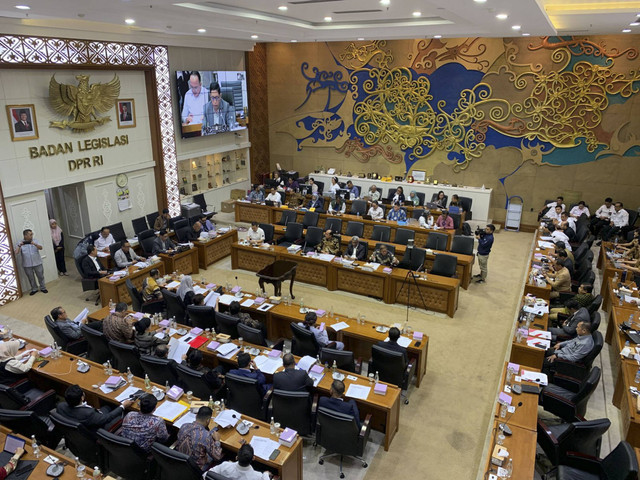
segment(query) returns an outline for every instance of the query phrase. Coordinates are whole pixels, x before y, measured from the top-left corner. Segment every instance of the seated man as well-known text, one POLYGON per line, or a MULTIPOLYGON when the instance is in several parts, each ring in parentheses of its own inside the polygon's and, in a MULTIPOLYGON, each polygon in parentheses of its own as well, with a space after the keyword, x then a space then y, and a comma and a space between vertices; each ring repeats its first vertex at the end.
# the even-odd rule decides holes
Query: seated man
POLYGON ((367 213, 371 218, 373 220, 382 220, 384 217, 384 210, 383 208, 379 206, 379 204, 377 200, 373 200, 369 209, 367 213))
POLYGON ((275 188, 272 188, 270 192, 265 199, 267 201, 273 201, 276 206, 280 206, 282 199, 282 198, 275 188))
POLYGON ((119 268, 124 268, 134 264, 134 263, 146 261, 146 258, 138 256, 134 250, 132 249, 130 244, 127 240, 122 243, 121 249, 115 252, 114 257, 114 261, 119 268))
POLYGON ((269 480, 274 477, 271 473, 266 471, 262 473, 255 471, 251 465, 254 455, 253 447, 249 443, 245 443, 239 448, 236 460, 236 462, 226 461, 210 469, 213 472, 231 480, 269 480))
POLYGON ((232 301, 229 305, 229 309, 228 314, 239 319, 241 323, 250 327, 261 330, 266 339, 266 334, 267 334, 265 325, 259 320, 252 318, 250 314, 241 311, 241 304, 237 301, 232 301))
POLYGON ((108 430, 122 418, 126 408, 129 408, 134 402, 129 399, 124 400, 122 404, 113 409, 106 405, 97 410, 86 403, 84 393, 79 385, 72 385, 66 388, 64 395, 66 401, 58 403, 56 407, 56 412, 65 417, 79 422, 85 427, 91 431, 95 432, 101 428, 108 430))
POLYGON ((260 371, 249 354, 245 352, 242 352, 237 355, 238 369, 230 369, 229 373, 249 378, 256 379, 257 383, 262 395, 265 395, 267 391, 271 388, 271 385, 266 383, 265 376, 260 371))
POLYGON ((169 229, 169 222, 170 218, 169 210, 166 208, 162 210, 162 213, 155 219, 153 227, 154 231, 158 231, 165 230, 169 229))
POLYGON ((321 243, 316 246, 316 250, 321 253, 336 255, 340 252, 340 242, 338 237, 333 235, 331 229, 326 229, 323 237, 321 243))
POLYGON ((202 225, 199 221, 197 221, 192 225, 191 229, 187 230, 186 234, 186 238, 183 240, 190 242, 197 241, 204 232, 202 225))
POLYGON ((396 327, 390 328, 388 333, 389 339, 388 341, 378 341, 377 345, 388 350, 402 353, 406 365, 408 362, 408 356, 406 348, 399 345, 398 340, 400 337, 400 330, 396 327))
POLYGON ((441 212, 441 214, 436 221, 436 226, 439 228, 451 230, 454 229, 454 223, 453 219, 449 214, 448 210, 444 209, 441 212))
POLYGON ((155 268, 149 271, 149 276, 143 280, 142 293, 143 301, 147 302, 152 300, 159 299, 163 298, 160 287, 157 283, 157 281, 160 276, 159 270, 155 268))
POLYGON ((318 194, 318 186, 315 182, 314 178, 313 177, 309 177, 308 184, 309 185, 311 186, 311 193, 314 194, 318 194))
POLYGON ((258 223, 254 221, 251 225, 250 229, 248 231, 247 235, 247 239, 251 245, 260 245, 264 242, 265 236, 264 230, 259 227, 258 223))
POLYGON ((315 312, 306 312, 304 322, 300 322, 297 324, 312 332, 317 342, 321 348, 324 347, 332 348, 340 350, 344 350, 344 343, 337 341, 330 341, 325 327, 321 325, 320 327, 316 327, 317 315, 315 312))
POLYGON ((559 250, 556 256, 556 261, 561 264, 567 268, 569 272, 571 277, 573 278, 574 274, 574 265, 572 261, 568 257, 567 251, 565 250, 559 250))
POLYGON ((565 245, 565 249, 571 250, 568 236, 564 233, 564 229, 562 228, 562 224, 555 225, 550 225, 547 230, 549 232, 553 242, 561 242, 565 245))
MULTIPOLYGON (((629 222, 629 214, 623 207, 622 202, 615 202, 614 211, 610 217, 610 222, 602 227, 601 236, 602 241, 609 241, 613 236, 617 235, 621 232, 622 228, 628 226, 629 222)), ((601 244, 600 240, 597 245, 601 244)))
POLYGON ((634 229, 632 240, 629 242, 617 245, 617 249, 623 251, 623 259, 635 260, 640 258, 640 228, 634 229))
POLYGON ((158 236, 153 240, 152 254, 156 255, 160 253, 171 253, 175 249, 175 245, 169 236, 166 230, 161 230, 158 236))
POLYGON ((309 209, 313 208, 315 212, 323 213, 324 209, 324 198, 317 195, 319 194, 315 193, 312 196, 311 200, 307 203, 306 207, 309 209))
POLYGON ((593 348, 594 344, 591 332, 591 324, 587 322, 580 322, 576 329, 577 336, 573 339, 558 343, 553 347, 549 349, 545 352, 545 358, 542 371, 547 374, 552 373, 555 369, 553 364, 556 359, 560 359, 572 362, 578 362, 584 358, 593 348))
POLYGON ((103 333, 108 340, 113 340, 124 343, 132 344, 133 342, 135 330, 133 329, 132 322, 135 318, 127 313, 127 304, 123 302, 117 302, 114 313, 110 313, 103 321, 103 333))
POLYGON ((286 353, 283 357, 283 370, 273 375, 273 388, 286 391, 309 391, 313 386, 313 381, 309 376, 306 371, 295 369, 295 357, 290 353, 286 353))
MULTIPOLYGON (((595 297, 592 295, 593 286, 589 284, 581 284, 578 289, 578 293, 571 298, 571 300, 576 300, 581 307, 589 308, 595 297)), ((569 311, 565 302, 565 306, 552 308, 550 309, 549 320, 552 325, 556 325, 564 320, 569 313, 569 311)))
POLYGON ((85 324, 89 327, 101 331, 102 329, 102 322, 98 321, 87 324, 87 317, 85 315, 81 320, 79 325, 69 318, 67 312, 63 307, 59 306, 52 309, 50 313, 51 317, 64 335, 68 338, 73 340, 83 338, 82 332, 80 328, 80 324, 85 324))
POLYGON ((376 250, 373 253, 370 257, 370 261, 374 263, 378 263, 385 266, 396 266, 399 262, 393 254, 389 251, 387 246, 383 244, 376 250))
POLYGON ((577 327, 580 322, 590 323, 590 314, 586 307, 581 307, 579 303, 574 299, 567 301, 566 305, 570 315, 564 320, 559 328, 552 327, 548 329, 552 334, 553 341, 559 336, 563 336, 572 338, 576 336, 577 327))
POLYGON ((264 200, 264 193, 262 189, 262 185, 256 184, 253 190, 248 194, 247 199, 248 200, 255 203, 262 203, 264 200))
POLYGON ((352 200, 360 198, 359 197, 359 192, 358 187, 354 186, 351 180, 348 180, 346 186, 347 190, 347 194, 350 196, 348 198, 352 200))
POLYGON ((91 279, 97 279, 106 276, 108 272, 100 263, 98 259, 98 249, 93 245, 89 245, 87 248, 87 256, 83 258, 81 265, 87 277, 91 279))
MULTIPOLYGON (((565 210, 564 200, 562 196, 558 196, 556 201, 549 203, 542 207, 538 215, 538 220, 540 220, 543 216, 549 219, 553 219, 556 214, 555 207, 560 207, 560 213, 565 210), (546 208, 547 212, 543 214, 543 213, 546 208)), ((559 213, 558 216, 559 219, 559 213)))
POLYGON ((561 222, 562 206, 555 206, 554 208, 550 209, 544 217, 543 220, 546 221, 547 225, 556 225, 561 222))
POLYGON ((210 467, 213 461, 220 461, 223 456, 220 439, 220 435, 217 430, 209 431, 208 427, 213 413, 211 409, 207 406, 201 406, 198 411, 194 422, 183 424, 178 433, 175 450, 190 456, 200 468, 204 472, 210 467))
POLYGON ((107 253, 109 253, 109 246, 116 242, 110 232, 109 228, 105 227, 102 227, 100 233, 98 237, 94 242, 94 246, 100 251, 107 253))
POLYGON ((578 205, 574 206, 569 213, 571 217, 577 220, 579 218, 584 214, 587 218, 590 217, 590 213, 588 207, 586 207, 586 203, 583 201, 579 201, 578 205))
POLYGON ((202 214, 199 219, 203 229, 203 231, 208 232, 215 232, 215 226, 207 216, 208 215, 202 214))
POLYGON ((561 222, 563 223, 567 223, 569 227, 573 230, 573 231, 575 235, 576 225, 576 219, 568 214, 566 211, 561 213, 561 222))
POLYGON ((140 405, 140 412, 132 411, 127 414, 123 420, 120 435, 133 441, 143 450, 149 453, 154 442, 158 442, 163 443, 169 439, 169 435, 166 428, 165 422, 162 418, 152 415, 157 405, 157 400, 153 394, 145 394, 140 397, 139 403, 140 405))
POLYGON ((604 226, 610 224, 610 217, 615 211, 612 198, 608 197, 604 200, 604 204, 599 207, 596 211, 593 217, 590 222, 590 229, 593 234, 597 237, 604 226))
POLYGON ((297 192, 299 188, 299 183, 291 177, 289 177, 287 182, 286 185, 286 191, 289 192, 297 192))
POLYGON ((320 397, 318 403, 318 407, 323 407, 345 414, 354 416, 359 429, 361 425, 358 408, 354 399, 350 399, 346 401, 342 398, 345 391, 345 386, 343 382, 339 380, 333 380, 330 390, 330 397, 320 397))
POLYGON ((360 242, 358 236, 353 236, 347 248, 346 253, 344 257, 348 259, 363 261, 365 260, 365 244, 360 242))
POLYGON ((401 209, 399 202, 395 202, 392 209, 389 212, 387 216, 387 220, 392 221, 401 221, 403 222, 407 220, 407 218, 405 210, 401 209))
POLYGON ((555 261, 551 263, 551 271, 544 273, 544 277, 551 287, 552 290, 550 294, 550 299, 559 298, 559 292, 566 292, 571 290, 571 278, 568 269, 563 265, 555 261))
POLYGON ((371 203, 376 202, 380 200, 381 194, 376 185, 371 185, 365 197, 368 201, 373 202, 371 203))

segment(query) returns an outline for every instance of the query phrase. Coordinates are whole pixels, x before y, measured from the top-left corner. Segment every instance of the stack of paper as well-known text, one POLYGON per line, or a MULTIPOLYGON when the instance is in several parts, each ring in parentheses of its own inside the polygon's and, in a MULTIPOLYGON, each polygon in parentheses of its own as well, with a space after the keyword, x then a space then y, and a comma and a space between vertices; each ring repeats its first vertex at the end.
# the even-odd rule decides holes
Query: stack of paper
POLYGON ((181 283, 177 281, 173 281, 166 285, 166 288, 170 290, 173 289, 177 288, 180 284, 181 283))
POLYGON ((255 356, 254 361, 259 370, 264 373, 270 374, 274 374, 278 368, 282 367, 283 363, 282 359, 279 357, 269 357, 262 355, 260 355, 256 357, 255 356))
POLYGON ((330 325, 333 330, 338 331, 345 329, 349 327, 349 324, 343 321, 330 325))
POLYGON ((255 456, 256 456, 265 460, 269 460, 270 457, 274 450, 275 450, 279 447, 279 443, 265 437, 256 436, 254 435, 249 444, 253 447, 255 456))
POLYGON ((158 406, 154 412, 154 415, 164 419, 170 422, 172 422, 187 411, 189 408, 189 404, 182 402, 174 402, 167 400, 158 406))
POLYGON ((202 287, 198 285, 195 285, 193 288, 195 294, 203 294, 203 295, 207 293, 207 289, 202 287))
POLYGON ((317 359, 310 356, 304 355, 299 361, 297 365, 297 368, 308 372, 311 367, 315 364, 316 360, 317 359))
POLYGON ((546 374, 539 372, 528 371, 523 369, 521 375, 521 380, 535 383, 546 386, 548 383, 548 379, 546 374))
POLYGON ((182 356, 186 354, 191 346, 188 343, 182 342, 172 337, 169 342, 169 349, 168 358, 174 360, 178 363, 182 363, 182 356))
MULTIPOLYGON (((403 336, 400 336, 397 342, 398 344, 399 345, 405 348, 407 348, 411 343, 411 339, 408 338, 403 336)), ((383 341, 387 342, 389 341, 389 337, 388 337, 383 341)))
POLYGON ((145 262, 138 262, 134 264, 134 266, 143 269, 141 268, 145 268, 149 265, 145 262))
POLYGON ((214 422, 222 428, 234 427, 241 417, 241 414, 236 411, 232 409, 227 409, 222 411, 218 414, 214 420, 214 422))
POLYGON ((354 384, 350 384, 345 394, 345 396, 357 399, 366 400, 370 394, 371 388, 365 386, 354 384))
POLYGON ((219 297, 219 303, 226 305, 230 305, 230 303, 236 300, 236 297, 232 295, 224 294, 219 297))
POLYGON ((204 302, 206 306, 211 306, 215 307, 219 297, 221 295, 213 291, 210 291, 205 298, 204 302))

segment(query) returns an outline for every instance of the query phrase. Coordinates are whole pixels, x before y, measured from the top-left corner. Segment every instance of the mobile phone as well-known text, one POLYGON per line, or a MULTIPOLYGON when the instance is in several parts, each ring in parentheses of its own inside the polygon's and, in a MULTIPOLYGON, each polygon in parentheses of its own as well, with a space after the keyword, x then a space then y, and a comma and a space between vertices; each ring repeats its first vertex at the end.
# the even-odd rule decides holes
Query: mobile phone
POLYGON ((280 453, 280 450, 278 449, 274 449, 269 458, 269 460, 273 461, 274 460, 277 458, 280 453))
POLYGON ((41 362, 38 366, 38 368, 40 368, 48 364, 50 362, 47 360, 45 360, 41 362))
POLYGON ((421 341, 417 341, 415 345, 417 347, 419 347, 421 345, 421 341))

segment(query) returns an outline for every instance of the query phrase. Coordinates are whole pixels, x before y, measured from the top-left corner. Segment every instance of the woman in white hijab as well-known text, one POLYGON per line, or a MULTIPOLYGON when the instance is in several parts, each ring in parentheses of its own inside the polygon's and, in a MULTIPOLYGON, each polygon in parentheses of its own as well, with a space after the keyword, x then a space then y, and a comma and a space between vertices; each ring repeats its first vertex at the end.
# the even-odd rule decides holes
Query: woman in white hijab
POLYGON ((23 378, 27 372, 31 369, 37 355, 37 351, 26 352, 18 355, 20 344, 19 340, 11 340, 0 343, 0 383, 9 385, 23 378), (23 357, 30 355, 27 361, 23 363, 23 357))
POLYGON ((180 297, 185 307, 193 303, 193 298, 195 294, 193 287, 193 281, 191 276, 185 275, 181 281, 179 286, 177 290, 177 293, 180 297))
POLYGON ((68 275, 66 267, 65 257, 64 240, 64 236, 61 228, 57 225, 57 221, 54 219, 50 219, 49 221, 56 263, 59 274, 66 276, 68 275))

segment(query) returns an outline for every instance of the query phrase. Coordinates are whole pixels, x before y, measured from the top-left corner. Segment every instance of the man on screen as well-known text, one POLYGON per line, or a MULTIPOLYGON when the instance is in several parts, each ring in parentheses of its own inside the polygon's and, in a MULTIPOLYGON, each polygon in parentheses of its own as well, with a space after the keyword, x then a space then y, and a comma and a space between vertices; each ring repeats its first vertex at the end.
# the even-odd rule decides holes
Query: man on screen
POLYGON ((209 93, 210 101, 204 106, 204 117, 202 126, 203 134, 216 133, 210 130, 221 131, 229 131, 235 124, 235 112, 231 105, 221 97, 221 89, 218 82, 214 82, 210 84, 209 93))
POLYGON ((184 97, 184 102, 181 116, 183 125, 194 124, 201 124, 202 122, 204 107, 208 100, 208 90, 201 85, 201 77, 199 71, 194 71, 189 78, 189 88, 184 97))

